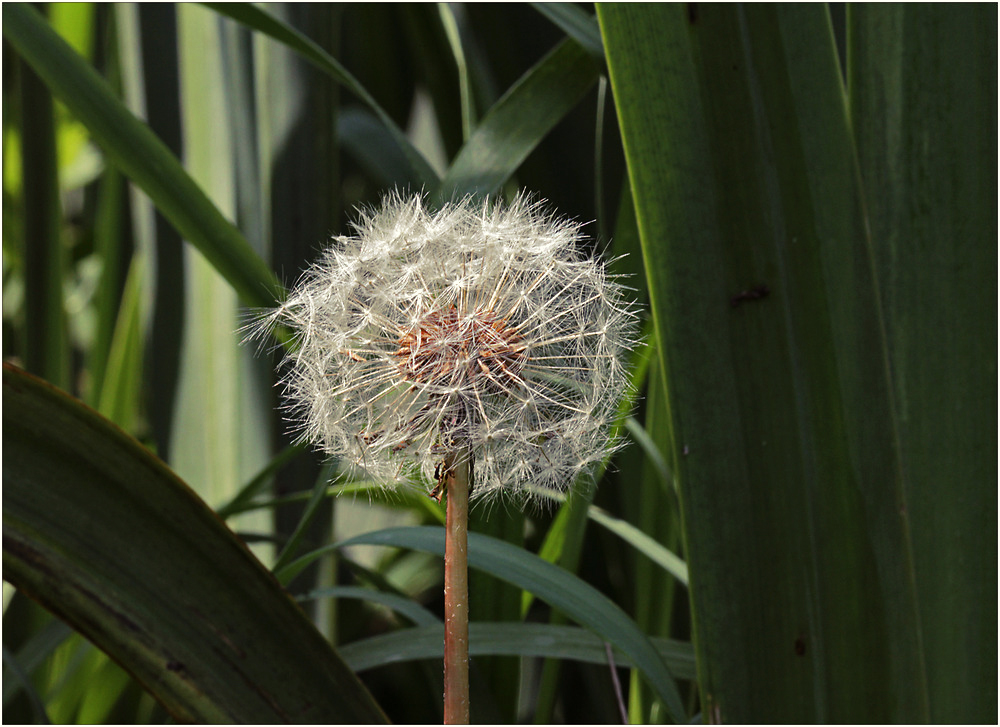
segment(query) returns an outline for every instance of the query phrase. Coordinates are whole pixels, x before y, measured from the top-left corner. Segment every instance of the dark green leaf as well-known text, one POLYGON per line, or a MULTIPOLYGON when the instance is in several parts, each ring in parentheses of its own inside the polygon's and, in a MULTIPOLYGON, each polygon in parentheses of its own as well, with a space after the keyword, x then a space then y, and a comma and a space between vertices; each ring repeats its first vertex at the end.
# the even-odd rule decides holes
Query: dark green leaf
POLYGON ((997 110, 997 5, 857 5, 848 8, 850 109, 867 201, 892 367, 919 598, 919 610, 927 665, 931 722, 936 723, 989 723, 997 720, 997 483, 997 110))
MULTIPOLYGON (((567 659, 598 664, 608 664, 608 658, 604 641, 590 631, 577 627, 529 623, 505 623, 471 622, 470 627, 469 656, 498 655, 527 656, 567 659)), ((340 653, 354 671, 362 671, 395 662, 418 659, 443 659, 443 624, 416 628, 410 628, 366 639, 340 647, 340 653)), ((690 644, 662 639, 653 639, 652 642, 673 674, 680 679, 694 679, 694 654, 690 644)), ((613 653, 616 667, 634 666, 628 657, 616 649, 613 653)))
MULTIPOLYGON (((534 594, 599 634, 630 657, 643 672, 663 699, 675 721, 682 721, 684 711, 675 682, 662 660, 647 638, 618 606, 597 590, 572 574, 520 548, 505 542, 476 533, 469 533, 469 566, 487 572, 534 594)), ((392 528, 364 534, 318 550, 290 564, 278 577, 289 578, 322 554, 351 545, 386 545, 429 552, 444 556, 444 529, 435 527, 411 527, 407 528, 392 528)))
POLYGON ((762 6, 599 4, 598 9, 639 224, 671 423, 674 474, 680 488, 703 710, 713 722, 918 722, 927 720, 923 665, 902 481, 878 300, 856 158, 829 16, 824 6, 762 6))
POLYGON ((410 173, 405 180, 415 187, 431 188, 437 185, 438 178, 426 160, 412 145, 395 123, 361 84, 339 62, 306 36, 250 3, 210 3, 202 3, 218 12, 265 34, 295 50, 304 58, 329 74, 362 100, 379 118, 411 165, 410 173))
POLYGON ((385 719, 368 694, 271 576, 196 495, 144 448, 87 407, 43 382, 5 364, 3 406, 3 552, 4 578, 66 620, 128 669, 178 720, 210 722, 376 722, 385 719))
POLYGON ((566 40, 533 67, 489 110, 458 154, 441 183, 438 201, 456 199, 471 194, 488 195, 497 190, 517 169, 549 131, 571 111, 596 81, 600 70, 600 64, 575 41, 566 40))

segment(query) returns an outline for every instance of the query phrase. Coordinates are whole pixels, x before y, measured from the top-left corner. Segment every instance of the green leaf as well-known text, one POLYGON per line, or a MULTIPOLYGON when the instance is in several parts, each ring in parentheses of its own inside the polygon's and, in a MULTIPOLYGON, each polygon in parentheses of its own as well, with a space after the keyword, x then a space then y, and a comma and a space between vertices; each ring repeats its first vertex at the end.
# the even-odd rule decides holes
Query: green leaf
POLYGON ((56 150, 56 135, 52 95, 34 70, 23 64, 18 64, 20 72, 21 151, 23 170, 23 216, 25 296, 25 331, 24 362, 29 370, 59 386, 68 387, 70 358, 64 299, 64 283, 67 273, 67 257, 61 241, 61 209, 56 150))
POLYGON ((997 537, 997 352, 996 327, 997 273, 997 5, 858 5, 848 7, 850 107, 870 219, 893 375, 918 590, 923 643, 926 648, 931 722, 938 723, 989 723, 997 719, 997 551, 991 546, 997 537))
POLYGON ((530 3, 536 10, 551 21, 575 40, 593 56, 603 62, 604 54, 603 44, 598 23, 594 16, 589 15, 577 6, 569 3, 541 2, 530 3))
POLYGON ((8 3, 3 6, 4 37, 34 69, 56 95, 86 127, 114 164, 148 194, 158 208, 225 278, 247 304, 269 307, 280 294, 281 285, 267 265, 249 246, 238 230, 225 218, 191 179, 160 139, 122 104, 102 78, 55 33, 35 10, 26 4, 8 3))
POLYGON ((51 724, 40 695, 38 693, 25 670, 18 662, 14 655, 4 645, 3 650, 3 660, 5 676, 5 685, 9 683, 23 689, 27 695, 36 723, 43 724, 51 724))
POLYGON ((411 599, 397 594, 360 587, 332 587, 316 589, 296 598, 301 601, 316 600, 326 598, 350 598, 364 600, 386 606, 406 617, 418 626, 432 626, 441 624, 441 620, 436 616, 418 603, 411 599))
POLYGON ((398 182, 406 182, 415 187, 431 188, 437 186, 438 177, 425 159, 413 146, 391 118, 368 92, 339 62, 306 36, 250 3, 207 3, 202 4, 251 28, 261 32, 293 49, 305 59, 330 75, 364 102, 380 119, 396 144, 411 164, 410 176, 398 182))
MULTIPOLYGON (((502 655, 567 659, 598 664, 608 664, 608 656, 602 639, 584 628, 546 624, 471 622, 470 627, 469 656, 502 655)), ((353 670, 358 672, 400 661, 443 658, 443 625, 430 625, 422 627, 405 629, 365 639, 340 647, 340 653, 353 670)), ((693 679, 695 674, 693 649, 690 644, 660 638, 651 640, 665 663, 678 679, 693 679)), ((629 667, 633 664, 626 655, 615 648, 614 660, 617 667, 629 667)))
POLYGON ((365 690, 267 572, 206 506, 153 455, 97 414, 55 388, 5 364, 3 405, 4 483, 3 514, 3 577, 65 619, 124 666, 180 720, 210 722, 378 722, 385 719, 365 690))
MULTIPOLYGON (((505 542, 476 533, 469 533, 469 567, 486 571, 498 578, 531 592, 610 642, 633 660, 664 700, 674 720, 680 722, 685 714, 673 677, 647 638, 618 606, 597 590, 572 574, 522 549, 505 542)), ((321 555, 351 545, 387 545, 444 555, 444 529, 435 527, 405 527, 387 529, 363 534, 317 550, 289 565, 278 577, 289 578, 321 555)))
MULTIPOLYGON (((52 619, 28 640, 13 657, 17 665, 28 675, 32 674, 73 632, 65 623, 56 619, 52 619)), ((5 670, 3 678, 3 703, 5 707, 21 688, 23 684, 8 676, 5 665, 5 670)))
POLYGON ((918 722, 927 720, 925 682, 900 461, 870 244, 839 64, 825 6, 599 5, 598 11, 637 213, 673 436, 671 460, 680 490, 703 712, 715 722, 918 722))
POLYGON ((236 493, 228 503, 216 509, 217 515, 223 520, 227 519, 232 515, 254 507, 250 504, 255 496, 268 485, 272 482, 276 472, 288 463, 308 450, 308 444, 300 443, 301 444, 290 445, 281 451, 236 493))
POLYGON ((144 256, 137 255, 132 258, 126 279, 106 360, 102 378, 103 382, 96 407, 100 413, 127 431, 132 431, 138 417, 142 369, 143 347, 140 316, 141 288, 144 272, 144 256))
POLYGON ((496 191, 517 169, 549 131, 571 111, 597 80, 601 65, 574 40, 565 40, 528 71, 486 114, 456 157, 441 183, 437 198, 439 202, 474 194, 487 195, 496 191))
POLYGON ((345 109, 338 115, 337 126, 337 136, 340 144, 371 177, 379 186, 386 187, 390 186, 397 180, 406 178, 408 163, 405 156, 392 141, 391 134, 375 115, 363 109, 354 107, 345 109))
POLYGON ((610 515, 605 511, 595 506, 590 506, 588 513, 589 517, 623 539, 683 584, 688 586, 688 567, 680 557, 636 527, 625 521, 610 515))

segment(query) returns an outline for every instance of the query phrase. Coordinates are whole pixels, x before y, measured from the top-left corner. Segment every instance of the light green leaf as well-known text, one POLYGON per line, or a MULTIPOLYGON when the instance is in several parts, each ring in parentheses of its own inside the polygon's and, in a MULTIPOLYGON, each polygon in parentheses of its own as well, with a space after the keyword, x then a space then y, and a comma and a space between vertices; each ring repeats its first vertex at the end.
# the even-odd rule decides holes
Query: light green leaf
POLYGON ((623 539, 686 586, 688 585, 688 567, 681 558, 664 546, 628 522, 612 516, 602 509, 592 505, 588 511, 589 517, 623 539))
POLYGON ((3 35, 24 59, 31 65, 52 91, 85 125, 112 162, 145 191, 164 215, 205 257, 220 272, 247 304, 269 307, 280 294, 281 285, 267 265, 249 246, 237 229, 225 219, 188 175, 159 138, 124 106, 101 77, 56 34, 33 8, 26 4, 8 3, 3 6, 3 35))
POLYGON ((576 41, 597 59, 603 62, 604 54, 603 44, 598 23, 595 17, 588 14, 576 5, 569 3, 541 2, 530 3, 540 13, 551 21, 576 41))

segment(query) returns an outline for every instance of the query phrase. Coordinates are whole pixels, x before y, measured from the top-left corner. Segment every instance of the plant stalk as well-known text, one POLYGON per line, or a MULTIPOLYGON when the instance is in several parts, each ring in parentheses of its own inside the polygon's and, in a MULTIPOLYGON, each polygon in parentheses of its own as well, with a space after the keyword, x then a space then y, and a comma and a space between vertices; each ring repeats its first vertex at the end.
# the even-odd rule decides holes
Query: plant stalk
POLYGON ((446 493, 447 499, 446 522, 444 611, 445 615, 444 666, 444 724, 469 724, 469 685, 468 626, 469 616, 468 593, 468 506, 472 475, 471 454, 466 447, 451 454, 446 463, 446 493))

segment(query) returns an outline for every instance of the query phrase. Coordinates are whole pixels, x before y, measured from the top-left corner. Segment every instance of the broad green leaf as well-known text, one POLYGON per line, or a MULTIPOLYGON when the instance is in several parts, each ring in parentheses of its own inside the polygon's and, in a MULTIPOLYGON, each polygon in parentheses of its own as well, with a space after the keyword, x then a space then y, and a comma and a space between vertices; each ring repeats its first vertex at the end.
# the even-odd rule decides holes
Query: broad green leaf
POLYGON ((435 187, 439 179, 426 160, 413 146, 388 115, 362 85, 335 59, 314 42, 298 31, 250 3, 210 3, 204 5, 249 27, 261 32, 293 49, 308 61, 329 74, 364 102, 380 119, 396 144, 411 164, 410 176, 404 180, 415 187, 435 187))
MULTIPOLYGON (((594 588, 570 573, 516 546, 478 533, 469 533, 469 567, 486 571, 496 577, 529 591, 603 637, 630 657, 665 701, 675 721, 682 721, 684 711, 675 682, 659 655, 645 636, 616 604, 594 588)), ((278 573, 279 578, 290 578, 309 563, 324 554, 352 545, 386 545, 444 555, 444 529, 435 527, 403 527, 366 533, 319 549, 291 564, 282 572, 278 573)))
POLYGON ((997 5, 858 5, 848 7, 850 108, 869 213, 892 369, 916 572, 923 643, 926 650, 931 721, 935 723, 988 723, 997 720, 997 484, 997 273, 997 5))
POLYGON ((903 486, 878 300, 855 153, 830 21, 825 6, 599 5, 598 10, 633 192, 671 421, 673 463, 680 490, 702 704, 707 720, 718 722, 917 722, 927 720, 925 683, 903 486))
MULTIPOLYGON (((598 664, 608 664, 608 657, 604 640, 584 628, 546 624, 470 622, 469 656, 502 655, 567 659, 598 664)), ((340 647, 340 654, 356 673, 399 661, 443 658, 443 625, 429 625, 405 629, 369 638, 340 647)), ((693 679, 695 674, 693 649, 690 644, 660 638, 651 641, 673 674, 679 679, 693 679)), ((613 653, 616 667, 629 667, 633 664, 624 653, 616 649, 613 653)))
POLYGON ((470 194, 488 195, 496 191, 517 169, 549 131, 571 111, 596 81, 600 71, 600 64, 574 40, 565 40, 524 75, 484 116, 447 171, 436 197, 439 202, 457 199, 470 194))
POLYGON ((180 720, 210 722, 377 722, 385 719, 369 695, 269 574, 189 489, 143 447, 92 411, 55 388, 5 364, 3 406, 4 481, 3 526, 4 578, 62 617, 123 665, 180 720))
POLYGON ((248 245, 239 232, 206 197, 160 140, 120 102, 102 78, 55 33, 35 10, 26 4, 8 3, 3 6, 3 35, 24 59, 31 65, 52 91, 87 128, 112 162, 145 191, 164 215, 205 257, 220 272, 246 303, 261 306, 272 305, 281 290, 279 282, 267 265, 248 245))

